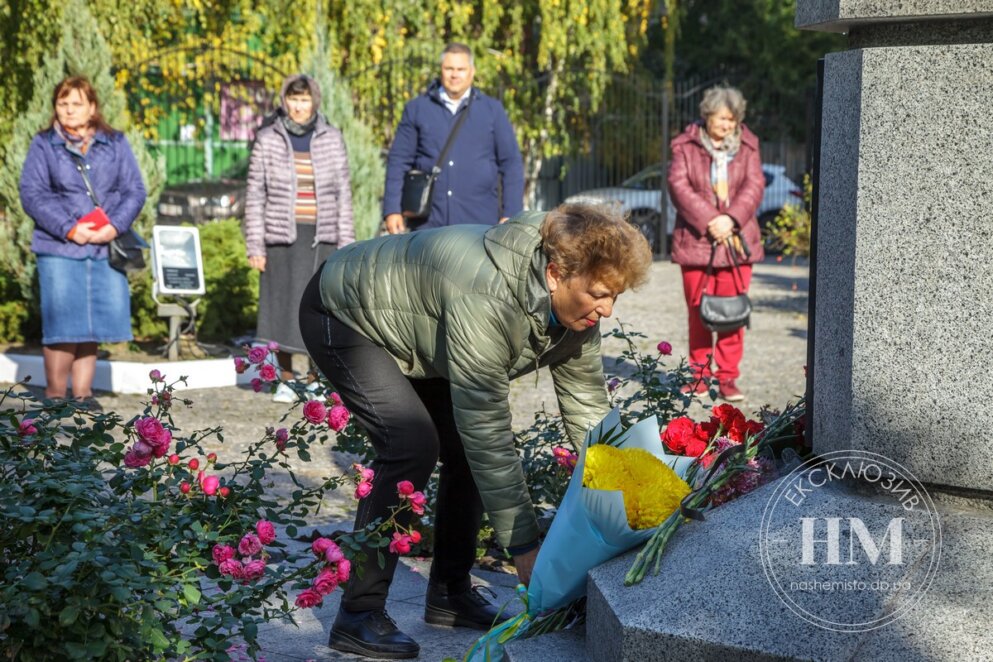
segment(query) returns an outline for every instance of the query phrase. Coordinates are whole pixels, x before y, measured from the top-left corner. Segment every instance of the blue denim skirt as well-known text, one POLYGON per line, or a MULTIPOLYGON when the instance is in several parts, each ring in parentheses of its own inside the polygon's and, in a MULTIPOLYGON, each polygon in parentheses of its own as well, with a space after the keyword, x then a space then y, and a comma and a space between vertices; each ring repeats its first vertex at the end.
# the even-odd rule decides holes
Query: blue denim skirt
POLYGON ((126 276, 110 267, 107 259, 76 259, 47 255, 37 255, 42 320, 43 344, 91 342, 119 342, 132 340, 131 324, 130 295, 126 276))

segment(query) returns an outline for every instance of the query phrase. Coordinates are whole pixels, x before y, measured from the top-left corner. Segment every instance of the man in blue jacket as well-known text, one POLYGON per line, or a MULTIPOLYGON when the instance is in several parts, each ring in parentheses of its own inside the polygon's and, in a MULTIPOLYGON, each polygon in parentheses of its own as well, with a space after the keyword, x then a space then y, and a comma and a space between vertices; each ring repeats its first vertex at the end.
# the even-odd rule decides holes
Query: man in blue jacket
POLYGON ((430 172, 437 160, 456 121, 463 112, 468 114, 446 156, 434 188, 430 216, 418 228, 436 227, 468 223, 493 225, 522 211, 524 183, 522 159, 513 129, 500 102, 472 87, 474 72, 472 53, 468 46, 453 42, 444 49, 441 59, 441 76, 428 87, 428 91, 406 104, 388 159, 383 210, 387 231, 394 235, 405 230, 401 208, 401 198, 404 174, 412 169, 430 172))

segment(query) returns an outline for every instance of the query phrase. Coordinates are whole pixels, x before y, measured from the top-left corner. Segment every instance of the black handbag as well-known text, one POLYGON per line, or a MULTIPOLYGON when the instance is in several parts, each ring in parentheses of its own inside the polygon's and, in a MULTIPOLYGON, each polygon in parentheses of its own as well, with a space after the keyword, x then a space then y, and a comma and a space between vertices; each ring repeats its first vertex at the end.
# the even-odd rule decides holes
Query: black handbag
POLYGON ((457 119, 450 132, 443 148, 430 172, 412 169, 404 174, 401 199, 401 208, 403 217, 411 222, 423 221, 427 219, 431 211, 431 203, 435 182, 442 171, 441 166, 458 132, 468 115, 471 108, 472 101, 471 97, 465 109, 457 119))
MULTIPOLYGON (((718 296, 706 293, 708 282, 713 276, 713 264, 719 242, 713 242, 710 258, 701 288, 700 317, 706 327, 715 332, 723 332, 732 331, 745 326, 749 326, 752 307, 749 297, 743 292, 733 296, 718 296)), ((740 271, 735 250, 728 239, 725 243, 731 257, 732 264, 740 283, 741 281, 740 271)))
MULTIPOLYGON (((118 235, 108 245, 108 261, 110 266, 116 270, 125 274, 143 269, 146 265, 143 250, 148 249, 149 245, 132 228, 118 235)), ((78 155, 73 154, 72 157, 82 177, 89 196, 95 207, 100 206, 94 189, 88 176, 85 164, 78 155)))

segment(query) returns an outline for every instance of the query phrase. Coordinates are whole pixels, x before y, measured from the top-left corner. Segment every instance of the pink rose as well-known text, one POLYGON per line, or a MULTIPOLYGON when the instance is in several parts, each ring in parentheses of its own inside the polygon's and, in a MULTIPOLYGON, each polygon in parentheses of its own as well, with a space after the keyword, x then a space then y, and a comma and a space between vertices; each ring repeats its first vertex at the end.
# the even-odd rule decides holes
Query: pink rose
POLYGON ((243 536, 238 546, 238 552, 243 556, 253 556, 262 551, 262 543, 259 537, 252 533, 248 533, 243 536))
POLYGON ((244 358, 240 357, 235 357, 234 360, 236 372, 238 374, 242 374, 246 372, 249 366, 249 364, 244 358))
POLYGON ((295 605, 299 608, 305 609, 320 605, 322 603, 323 597, 319 592, 311 588, 303 590, 298 596, 295 601, 295 605))
POLYGON ((220 488, 218 491, 218 495, 222 498, 226 498, 230 495, 231 491, 229 487, 225 486, 220 488))
POLYGON ((274 341, 269 341, 266 346, 269 351, 275 352, 279 351, 280 346, 278 342, 274 341))
POLYGON ((33 424, 35 419, 25 418, 20 422, 18 429, 19 436, 27 436, 37 434, 37 428, 33 424))
POLYGON ((266 567, 266 563, 262 560, 259 559, 250 561, 244 564, 244 579, 248 581, 253 581, 261 578, 264 574, 266 567))
POLYGON ((153 449, 153 447, 147 443, 140 439, 133 444, 131 449, 137 454, 144 457, 151 457, 153 449))
POLYGON ((220 574, 231 577, 235 579, 242 579, 244 576, 244 568, 241 562, 236 559, 232 558, 220 563, 218 567, 220 574))
POLYGON ((331 569, 325 568, 318 574, 313 583, 313 588, 322 595, 327 595, 331 593, 337 588, 338 582, 337 573, 331 569))
POLYGON ((333 545, 327 548, 324 554, 326 561, 330 563, 337 563, 345 558, 343 553, 339 546, 333 543, 331 544, 333 545))
POLYGON ((180 486, 180 490, 182 494, 189 494, 193 486, 188 482, 183 481, 180 486))
POLYGON ((662 341, 657 344, 657 349, 660 354, 666 356, 671 355, 672 351, 672 345, 666 341, 662 341))
POLYGON ((143 455, 136 452, 132 449, 127 452, 124 457, 124 464, 128 467, 133 468, 137 468, 145 466, 149 464, 151 460, 151 455, 143 455))
POLYGON ((392 536, 392 540, 389 545, 389 552, 397 554, 405 554, 410 552, 411 539, 408 535, 397 532, 394 532, 392 536))
POLYGON ((323 421, 327 414, 327 411, 325 407, 320 401, 314 400, 310 400, 303 406, 303 415, 306 420, 315 425, 319 424, 323 421))
POLYGON ((235 549, 229 545, 219 544, 215 544, 212 550, 212 556, 215 564, 219 566, 225 561, 234 558, 235 554, 235 549))
POLYGON ((409 535, 411 539, 412 543, 416 544, 421 542, 422 536, 418 530, 414 529, 410 531, 409 535))
POLYGON ((177 465, 180 461, 180 456, 177 454, 171 454, 168 458, 167 462, 171 465, 177 465))
POLYGON ((255 346, 249 349, 248 354, 248 361, 252 364, 258 365, 263 363, 268 355, 269 351, 266 347, 255 346))
POLYGON ((332 539, 320 537, 312 542, 312 552, 318 557, 322 557, 331 546, 338 547, 332 539))
POLYGON ((414 492, 409 498, 411 504, 411 508, 414 513, 419 515, 423 515, 425 510, 426 498, 422 492, 414 492))
POLYGON ((140 439, 152 447, 152 451, 155 457, 163 457, 167 452, 172 439, 171 432, 162 425, 161 421, 154 417, 143 417, 135 422, 134 428, 140 439))
POLYGON ((149 378, 153 383, 155 382, 162 381, 162 375, 160 371, 156 369, 154 369, 149 372, 149 378))
POLYGON ((201 480, 200 485, 203 492, 209 496, 213 496, 218 490, 220 482, 218 476, 208 476, 201 480))
POLYGON ((357 486, 355 492, 355 499, 362 499, 368 496, 371 492, 373 487, 371 483, 366 481, 361 481, 357 486))
POLYGON ((257 393, 261 391, 263 387, 263 383, 261 379, 257 378, 253 378, 251 381, 252 390, 257 393))
POLYGON ((350 413, 343 405, 335 405, 330 410, 327 417, 328 425, 336 432, 342 431, 347 425, 350 418, 350 413))
POLYGON ((359 477, 360 481, 370 482, 374 479, 375 475, 374 470, 367 468, 360 464, 356 463, 353 464, 353 468, 357 473, 359 477))
POLYGON ((278 451, 282 451, 284 450, 289 437, 289 431, 285 428, 280 428, 275 431, 275 443, 278 451))
POLYGON ((266 520, 259 520, 255 526, 258 537, 263 545, 267 545, 273 542, 276 537, 275 529, 272 523, 266 520))
POLYGON ((277 376, 275 367, 271 363, 267 363, 262 365, 259 371, 259 374, 262 381, 267 382, 271 382, 276 380, 277 376))
POLYGON ((337 562, 336 568, 337 578, 339 583, 347 582, 350 576, 351 565, 349 559, 343 559, 337 562))
POLYGON ((340 395, 336 392, 332 392, 330 396, 332 402, 336 405, 342 405, 344 404, 340 395))
POLYGON ((398 493, 401 497, 407 497, 413 494, 415 490, 413 483, 409 481, 405 480, 397 483, 397 487, 398 493))

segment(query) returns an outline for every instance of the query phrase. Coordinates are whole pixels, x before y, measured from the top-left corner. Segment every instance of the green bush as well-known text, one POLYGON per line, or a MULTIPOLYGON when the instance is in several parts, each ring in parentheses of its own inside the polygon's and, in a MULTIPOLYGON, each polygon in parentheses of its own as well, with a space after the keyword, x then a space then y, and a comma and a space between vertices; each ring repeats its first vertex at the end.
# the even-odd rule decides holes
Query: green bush
POLYGON ((804 197, 802 206, 785 205, 769 226, 767 232, 770 248, 781 251, 788 256, 809 257, 810 249, 812 182, 808 173, 804 177, 804 197))
POLYGON ((29 304, 20 297, 20 290, 15 275, 0 270, 0 342, 16 343, 24 341, 27 322, 30 316, 29 304))

